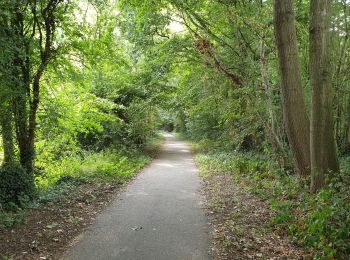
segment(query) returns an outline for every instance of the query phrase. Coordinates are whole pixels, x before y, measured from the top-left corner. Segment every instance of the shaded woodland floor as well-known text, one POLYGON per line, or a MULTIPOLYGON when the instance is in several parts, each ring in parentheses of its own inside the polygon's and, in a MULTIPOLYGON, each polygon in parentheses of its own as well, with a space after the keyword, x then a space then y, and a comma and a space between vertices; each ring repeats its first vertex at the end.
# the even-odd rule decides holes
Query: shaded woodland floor
POLYGON ((205 195, 208 212, 213 228, 213 250, 214 259, 221 260, 225 259, 229 260, 236 259, 305 259, 312 258, 301 248, 291 242, 287 235, 283 232, 272 228, 269 222, 273 215, 264 202, 255 196, 245 191, 243 183, 235 183, 229 173, 221 173, 208 177, 204 180, 203 193, 205 195))
POLYGON ((75 237, 94 221, 95 217, 122 191, 123 185, 113 184, 105 184, 97 185, 93 183, 88 183, 80 186, 61 197, 56 201, 48 203, 42 207, 30 210, 24 214, 24 224, 8 229, 0 229, 0 256, 6 259, 59 259, 75 237))

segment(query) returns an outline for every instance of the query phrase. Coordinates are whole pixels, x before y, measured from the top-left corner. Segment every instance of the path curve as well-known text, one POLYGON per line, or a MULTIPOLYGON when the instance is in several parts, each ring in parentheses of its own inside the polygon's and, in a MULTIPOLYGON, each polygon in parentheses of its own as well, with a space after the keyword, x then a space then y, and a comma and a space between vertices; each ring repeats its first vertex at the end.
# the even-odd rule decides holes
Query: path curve
POLYGON ((158 159, 154 160, 127 188, 96 220, 94 224, 81 235, 75 246, 68 251, 64 259, 69 260, 89 259, 150 260, 170 260, 174 259, 189 260, 206 260, 211 258, 208 252, 210 247, 210 230, 198 190, 200 186, 200 180, 197 167, 195 165, 188 147, 184 142, 178 140, 170 134, 166 134, 166 140, 158 159))

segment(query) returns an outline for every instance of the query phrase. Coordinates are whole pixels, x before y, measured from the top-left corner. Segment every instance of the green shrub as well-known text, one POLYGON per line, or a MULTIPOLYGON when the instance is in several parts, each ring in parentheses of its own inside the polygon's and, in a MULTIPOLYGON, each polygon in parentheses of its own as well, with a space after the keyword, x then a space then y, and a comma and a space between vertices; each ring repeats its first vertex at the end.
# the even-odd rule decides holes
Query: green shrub
POLYGON ((20 210, 18 210, 15 212, 9 212, 1 211, 0 209, 0 228, 10 228, 16 225, 24 224, 25 222, 25 212, 20 210))
POLYGON ((33 197, 35 189, 34 188, 34 184, 32 176, 28 174, 21 166, 17 165, 8 165, 1 168, 0 171, 1 180, 0 185, 0 206, 4 208, 11 208, 17 206, 23 206, 24 202, 28 200, 29 198, 33 197))
POLYGON ((308 196, 301 208, 305 214, 300 224, 291 228, 291 233, 301 241, 303 245, 317 249, 316 257, 335 257, 339 259, 345 259, 345 257, 350 255, 350 204, 348 187, 342 183, 338 182, 334 182, 329 185, 328 189, 321 190, 318 194, 308 196))
POLYGON ((112 149, 106 150, 96 153, 86 153, 82 156, 77 155, 64 158, 59 161, 49 163, 45 165, 45 170, 44 174, 36 176, 36 185, 41 189, 49 189, 49 188, 59 184, 69 182, 70 184, 79 183, 95 179, 97 178, 101 180, 105 179, 117 182, 123 182, 132 177, 148 162, 150 158, 140 152, 126 148, 122 148, 118 151, 112 149))
POLYGON ((285 200, 281 200, 272 199, 270 202, 270 206, 271 210, 275 212, 276 214, 270 221, 271 224, 277 226, 287 227, 290 222, 294 220, 293 212, 293 208, 294 204, 293 201, 285 200))

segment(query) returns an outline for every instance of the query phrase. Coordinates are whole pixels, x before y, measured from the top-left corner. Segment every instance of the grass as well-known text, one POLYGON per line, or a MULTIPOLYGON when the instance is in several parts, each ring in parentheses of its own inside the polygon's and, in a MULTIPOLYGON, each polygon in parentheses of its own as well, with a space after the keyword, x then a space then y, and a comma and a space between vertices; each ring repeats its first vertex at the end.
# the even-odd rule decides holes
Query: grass
POLYGON ((251 153, 221 152, 214 147, 214 152, 210 152, 210 146, 206 141, 204 149, 199 143, 192 146, 197 151, 196 160, 199 164, 201 175, 205 177, 226 172, 230 173, 234 181, 244 186, 247 191, 256 195, 266 201, 275 215, 270 221, 272 227, 283 232, 288 232, 292 239, 312 251, 315 259, 344 259, 350 255, 350 192, 348 188, 350 181, 348 170, 350 163, 348 158, 342 159, 342 173, 335 178, 327 181, 329 188, 321 190, 317 195, 309 195, 308 188, 309 180, 302 180, 296 175, 287 173, 271 164, 268 159, 261 155, 251 153))

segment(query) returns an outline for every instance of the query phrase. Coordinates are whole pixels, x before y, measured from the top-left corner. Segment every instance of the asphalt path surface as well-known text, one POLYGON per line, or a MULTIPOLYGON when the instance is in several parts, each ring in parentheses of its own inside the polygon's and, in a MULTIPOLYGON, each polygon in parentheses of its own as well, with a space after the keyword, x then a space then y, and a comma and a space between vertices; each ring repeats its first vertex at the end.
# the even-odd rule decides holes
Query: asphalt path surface
POLYGON ((84 260, 95 259, 148 260, 168 260, 177 259, 185 260, 189 259, 204 260, 211 259, 209 252, 210 244, 210 229, 198 190, 200 186, 200 180, 197 169, 187 145, 170 134, 166 134, 166 141, 158 158, 142 171, 135 180, 131 182, 125 191, 96 219, 95 223, 80 236, 77 242, 67 253, 63 259, 80 259, 84 260))

